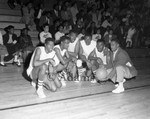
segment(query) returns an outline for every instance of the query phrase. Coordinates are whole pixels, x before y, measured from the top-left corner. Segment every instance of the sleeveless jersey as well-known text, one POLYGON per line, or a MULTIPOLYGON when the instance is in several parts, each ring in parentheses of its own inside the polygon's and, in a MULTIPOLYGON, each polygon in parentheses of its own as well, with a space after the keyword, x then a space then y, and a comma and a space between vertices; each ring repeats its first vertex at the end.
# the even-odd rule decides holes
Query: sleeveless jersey
POLYGON ((104 65, 105 64, 106 65, 107 64, 106 60, 106 56, 104 56, 104 52, 103 51, 101 52, 98 51, 96 47, 95 49, 96 57, 98 57, 102 59, 104 65))
POLYGON ((87 59, 89 55, 94 49, 95 47, 96 49, 96 42, 92 40, 90 45, 86 45, 85 41, 83 41, 85 40, 81 41, 81 45, 83 49, 83 55, 86 56, 87 59))
MULTIPOLYGON (((37 47, 33 53, 32 57, 31 58, 29 66, 27 70, 28 77, 32 71, 33 67, 33 59, 35 55, 36 50, 39 48, 41 50, 40 59, 40 60, 44 60, 50 58, 54 58, 55 56, 55 51, 49 52, 51 53, 46 53, 45 51, 45 47, 44 47, 40 46, 42 47, 37 47)), ((48 65, 48 62, 44 63, 47 65, 48 65)))
MULTIPOLYGON (((53 48, 58 48, 59 49, 62 56, 64 56, 66 52, 66 49, 62 50, 61 49, 59 45, 57 45, 53 48)), ((60 62, 60 61, 57 56, 54 57, 55 65, 56 67, 60 62)))

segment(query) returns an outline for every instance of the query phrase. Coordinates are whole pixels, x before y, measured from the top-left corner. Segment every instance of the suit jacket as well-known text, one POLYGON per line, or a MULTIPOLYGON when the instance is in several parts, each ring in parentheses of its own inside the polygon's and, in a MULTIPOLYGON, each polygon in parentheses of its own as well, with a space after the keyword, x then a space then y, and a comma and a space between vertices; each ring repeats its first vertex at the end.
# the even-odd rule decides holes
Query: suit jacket
POLYGON ((113 67, 122 66, 127 66, 129 68, 131 75, 132 73, 132 77, 138 76, 137 75, 137 71, 133 65, 133 64, 127 52, 124 50, 120 48, 119 48, 115 56, 114 61, 113 58, 113 52, 111 55, 111 59, 113 66, 113 67))
MULTIPOLYGON (((9 34, 7 33, 3 35, 3 41, 4 45, 7 45, 8 43, 9 38, 9 34)), ((16 34, 13 34, 12 37, 13 42, 15 39, 17 42, 18 39, 16 34)))

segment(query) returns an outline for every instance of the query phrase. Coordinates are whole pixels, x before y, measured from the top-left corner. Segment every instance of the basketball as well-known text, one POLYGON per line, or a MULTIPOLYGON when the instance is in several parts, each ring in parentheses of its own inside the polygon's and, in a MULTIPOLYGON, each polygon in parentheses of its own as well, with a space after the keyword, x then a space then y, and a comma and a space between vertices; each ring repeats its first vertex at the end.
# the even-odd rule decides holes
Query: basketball
POLYGON ((97 80, 104 81, 108 80, 106 79, 107 75, 107 70, 104 68, 99 68, 98 70, 97 68, 96 75, 95 76, 97 80))

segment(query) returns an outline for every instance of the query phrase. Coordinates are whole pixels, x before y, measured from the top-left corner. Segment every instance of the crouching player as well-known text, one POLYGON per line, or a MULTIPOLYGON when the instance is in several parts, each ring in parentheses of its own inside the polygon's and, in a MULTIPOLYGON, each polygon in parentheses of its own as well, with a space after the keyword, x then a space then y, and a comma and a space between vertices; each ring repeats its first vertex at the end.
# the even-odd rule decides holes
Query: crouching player
POLYGON ((47 38, 45 41, 45 42, 44 46, 38 47, 35 50, 31 58, 31 60, 28 68, 27 71, 28 76, 30 76, 32 80, 31 84, 35 87, 37 87, 37 91, 36 89, 37 95, 41 98, 45 98, 46 96, 44 92, 43 87, 44 84, 48 85, 50 90, 52 91, 56 91, 56 89, 61 87, 61 83, 58 79, 56 74, 53 70, 53 66, 55 65, 54 59, 53 59, 55 56, 55 51, 53 50, 54 46, 54 39, 50 38, 47 38))
MULTIPOLYGON (((105 41, 101 39, 97 40, 96 46, 92 52, 90 54, 88 58, 91 62, 92 66, 91 71, 91 75, 92 73, 95 74, 97 69, 102 67, 106 69, 108 73, 112 70, 112 64, 110 58, 110 54, 111 54, 110 50, 106 47, 105 46, 105 41)), ((96 83, 97 82, 95 78, 94 80, 90 81, 93 83, 96 83)))

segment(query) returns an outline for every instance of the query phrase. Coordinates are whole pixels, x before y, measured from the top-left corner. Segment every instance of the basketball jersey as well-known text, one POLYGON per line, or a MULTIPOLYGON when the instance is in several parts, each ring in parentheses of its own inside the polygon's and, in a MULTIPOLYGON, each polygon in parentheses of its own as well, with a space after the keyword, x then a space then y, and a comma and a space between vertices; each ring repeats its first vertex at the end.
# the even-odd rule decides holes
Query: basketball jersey
POLYGON ((86 45, 85 41, 83 39, 81 42, 81 45, 83 49, 83 55, 86 56, 87 59, 89 55, 94 49, 95 47, 96 49, 96 42, 92 40, 90 45, 86 45))
POLYGON ((69 44, 68 51, 73 52, 75 51, 75 47, 79 39, 77 37, 76 40, 72 43, 70 42, 69 44))
POLYGON ((96 49, 98 48, 95 48, 96 57, 98 57, 102 59, 104 65, 105 64, 106 65, 107 64, 106 60, 106 56, 104 55, 104 51, 100 52, 96 49))
MULTIPOLYGON (((65 56, 66 50, 66 49, 61 50, 60 45, 56 45, 54 48, 58 48, 59 49, 62 56, 65 56)), ((56 67, 60 62, 59 58, 56 56, 54 57, 55 65, 56 67)))
MULTIPOLYGON (((37 47, 33 53, 32 57, 31 58, 29 66, 27 70, 28 77, 32 71, 33 67, 33 59, 35 55, 36 50, 39 48, 41 50, 40 59, 38 60, 44 60, 50 58, 54 58, 55 56, 55 51, 49 52, 51 53, 46 53, 45 51, 45 47, 41 46, 42 47, 37 47)), ((44 63, 47 65, 48 65, 49 62, 44 63)))

